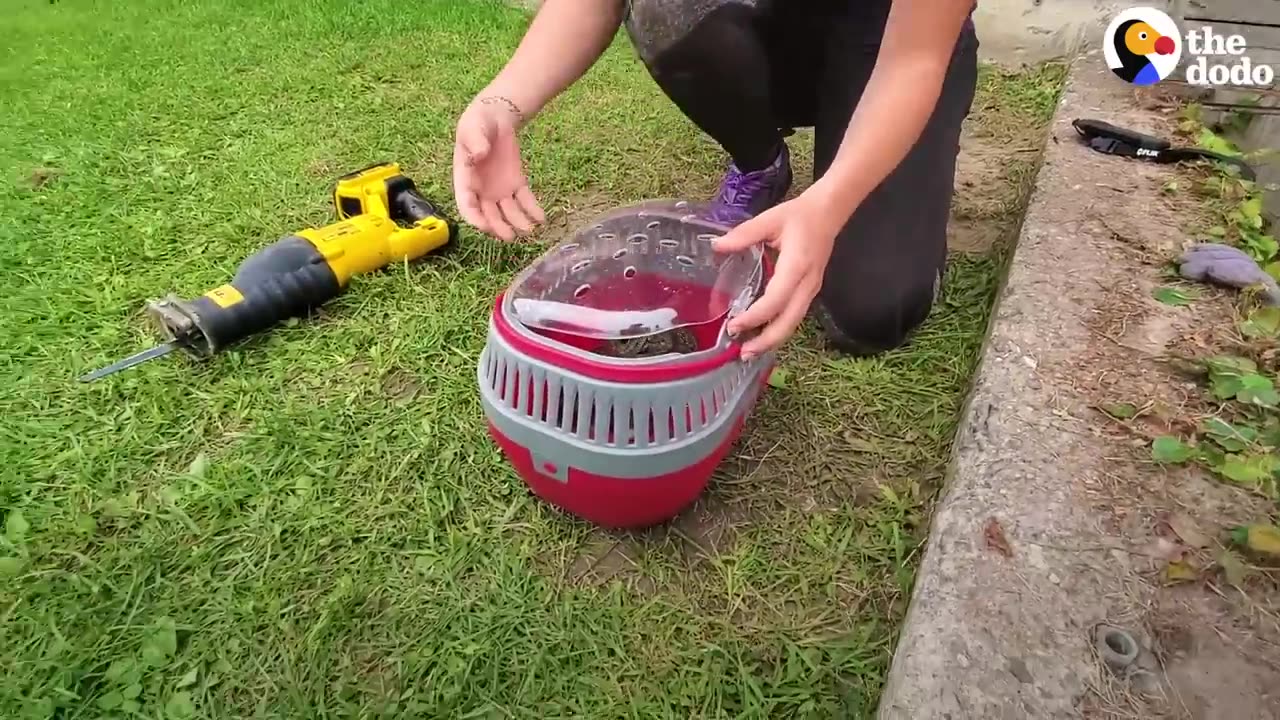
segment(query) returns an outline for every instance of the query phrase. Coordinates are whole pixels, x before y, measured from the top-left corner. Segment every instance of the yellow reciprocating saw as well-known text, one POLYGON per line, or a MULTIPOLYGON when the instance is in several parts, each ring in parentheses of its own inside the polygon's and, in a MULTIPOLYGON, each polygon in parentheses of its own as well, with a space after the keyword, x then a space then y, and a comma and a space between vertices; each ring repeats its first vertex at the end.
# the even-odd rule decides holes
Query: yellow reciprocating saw
POLYGON ((396 163, 382 163, 340 177, 334 189, 333 199, 338 221, 325 227, 304 229, 280 239, 243 261, 231 281, 188 301, 172 295, 146 304, 145 311, 168 340, 160 345, 83 376, 80 381, 89 382, 181 349, 202 360, 233 344, 291 318, 304 316, 345 291, 352 277, 381 269, 392 263, 415 260, 455 241, 458 227, 419 192, 413 180, 403 174, 396 163))

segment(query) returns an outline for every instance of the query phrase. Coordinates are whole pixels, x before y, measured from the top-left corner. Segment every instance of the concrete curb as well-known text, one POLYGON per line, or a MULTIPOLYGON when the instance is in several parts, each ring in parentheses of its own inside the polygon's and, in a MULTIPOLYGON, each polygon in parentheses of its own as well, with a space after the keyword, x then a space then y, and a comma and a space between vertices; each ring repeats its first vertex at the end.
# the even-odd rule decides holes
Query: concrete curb
POLYGON ((988 337, 956 440, 947 485, 936 509, 911 603, 879 707, 881 720, 974 720, 1080 717, 1079 702, 1099 670, 1092 653, 1092 629, 1108 612, 1105 599, 1123 590, 1104 560, 1090 564, 1050 548, 1101 542, 1097 516, 1077 500, 1085 479, 1104 472, 1105 449, 1079 429, 1072 393, 1054 382, 1055 373, 1078 365, 1091 337, 1086 322, 1098 301, 1098 283, 1115 280, 1105 263, 1106 230, 1088 220, 1088 209, 1109 202, 1102 185, 1157 171, 1146 164, 1101 156, 1079 142, 1070 124, 1077 117, 1098 118, 1144 130, 1143 112, 1134 107, 1133 91, 1110 74, 1099 52, 1076 59, 1051 127, 1043 163, 990 325, 988 337), (1014 542, 1014 551, 1008 558, 984 541, 984 528, 993 518, 1014 542))

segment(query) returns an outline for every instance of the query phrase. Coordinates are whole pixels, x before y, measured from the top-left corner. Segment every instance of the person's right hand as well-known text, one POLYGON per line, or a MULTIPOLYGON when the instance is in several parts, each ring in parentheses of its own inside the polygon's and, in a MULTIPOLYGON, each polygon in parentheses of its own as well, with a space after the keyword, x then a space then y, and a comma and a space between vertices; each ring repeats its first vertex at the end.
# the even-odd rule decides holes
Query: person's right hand
POLYGON ((520 117, 516 108, 500 98, 482 98, 475 99, 462 114, 457 124, 453 164, 455 201, 463 220, 482 232, 492 234, 503 240, 511 240, 519 233, 526 233, 545 220, 545 215, 529 188, 523 169, 517 138, 520 117))

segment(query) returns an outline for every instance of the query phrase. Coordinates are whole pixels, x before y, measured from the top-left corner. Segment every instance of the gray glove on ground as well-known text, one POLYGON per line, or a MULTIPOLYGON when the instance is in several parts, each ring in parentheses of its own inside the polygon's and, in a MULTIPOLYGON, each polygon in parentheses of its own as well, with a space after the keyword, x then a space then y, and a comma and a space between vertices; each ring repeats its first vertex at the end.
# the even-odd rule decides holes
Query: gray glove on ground
POLYGON ((1180 273, 1184 278, 1199 282, 1209 282, 1241 290, 1254 285, 1260 285, 1268 302, 1273 305, 1280 305, 1280 288, 1275 280, 1242 250, 1228 245, 1215 243, 1200 243, 1189 248, 1179 259, 1180 273))

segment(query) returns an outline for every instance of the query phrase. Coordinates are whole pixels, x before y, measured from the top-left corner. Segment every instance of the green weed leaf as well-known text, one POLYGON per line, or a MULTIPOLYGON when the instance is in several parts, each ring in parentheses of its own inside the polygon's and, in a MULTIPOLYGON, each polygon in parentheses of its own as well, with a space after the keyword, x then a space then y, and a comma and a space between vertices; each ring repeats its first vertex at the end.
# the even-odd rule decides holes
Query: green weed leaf
POLYGON ((15 577, 21 574, 25 566, 24 562, 21 558, 13 557, 0 557, 0 579, 5 579, 15 577))
POLYGON ((1257 367, 1253 361, 1243 358, 1232 356, 1216 356, 1206 360, 1205 365, 1209 376, 1211 393, 1219 400, 1234 398, 1243 389, 1243 377, 1247 374, 1256 373, 1257 367))
POLYGON ((1217 375, 1211 375, 1210 386, 1210 392, 1216 399, 1223 400, 1233 398, 1240 392, 1243 387, 1241 376, 1234 376, 1226 374, 1221 374, 1217 375))
POLYGON ((143 643, 141 651, 144 662, 154 667, 161 667, 167 664, 177 651, 177 641, 175 625, 170 618, 161 618, 156 623, 143 643))
POLYGON ((1251 372, 1257 372, 1258 368, 1255 362, 1247 358, 1227 355, 1212 356, 1204 361, 1209 374, 1231 374, 1240 375, 1251 372))
POLYGON ((165 712, 168 717, 177 720, 184 720, 191 717, 195 714, 195 707, 194 702, 190 693, 186 691, 178 691, 173 694, 165 705, 165 712))
POLYGON ((1199 296, 1195 291, 1182 289, 1171 287, 1160 287, 1153 291, 1153 297, 1160 302, 1172 306, 1184 306, 1188 305, 1199 296))
POLYGON ((111 691, 100 697, 97 701, 97 706, 103 710, 113 710, 119 707, 123 703, 124 699, 119 691, 111 691))
POLYGON ((1263 268, 1266 273, 1274 279, 1280 282, 1280 261, 1278 261, 1269 263, 1263 268))
POLYGON ((1207 234, 1214 237, 1221 238, 1225 237, 1227 231, 1224 225, 1211 226, 1207 231, 1207 234))
POLYGON ((1196 460, 1207 467, 1212 468, 1218 467, 1224 463, 1228 453, 1215 443, 1206 443, 1196 447, 1197 453, 1196 460))
POLYGON ((1240 379, 1241 386, 1236 396, 1238 400, 1244 403, 1258 406, 1272 408, 1280 404, 1280 393, 1277 393, 1271 379, 1251 372, 1240 379))
POLYGON ((24 544, 26 539, 29 528, 29 524, 21 510, 13 510, 9 514, 6 520, 5 527, 5 536, 14 546, 20 546, 24 544))
POLYGON ((1116 419, 1123 420, 1131 419, 1136 417, 1138 410, 1132 403, 1115 403, 1102 407, 1103 411, 1108 415, 1116 419))
POLYGON ((1201 429, 1226 451, 1233 452, 1240 452, 1254 443, 1258 437, 1258 431, 1248 426, 1237 426, 1215 417, 1210 417, 1202 422, 1201 429))
POLYGON ((1230 531, 1230 537, 1232 542, 1237 545, 1242 547, 1246 545, 1248 536, 1248 526, 1237 526, 1230 531))
POLYGON ((1240 329, 1243 335, 1250 338, 1256 338, 1273 337, 1280 333, 1280 307, 1273 307, 1269 306, 1257 309, 1251 313, 1245 321, 1240 324, 1240 329))
POLYGON ((1263 226, 1262 209, 1262 197, 1255 195, 1242 203, 1240 207, 1240 213, 1247 226, 1260 230, 1263 226))
POLYGON ((1280 251, 1280 244, 1273 236, 1266 234, 1251 226, 1244 226, 1240 228, 1241 243, 1248 254, 1256 261, 1260 263, 1266 263, 1273 259, 1280 251))
POLYGON ((775 389, 785 389, 789 378, 788 373, 783 369, 779 367, 775 367, 771 372, 768 379, 768 384, 775 389))
POLYGON ((105 678, 115 683, 122 683, 134 668, 134 664, 132 660, 124 659, 117 659, 111 663, 104 674, 105 678))
POLYGON ((1260 445, 1266 448, 1275 449, 1280 448, 1280 419, 1273 416, 1268 419, 1267 423, 1260 431, 1258 437, 1258 441, 1260 445))
POLYGON ((1272 476, 1277 467, 1277 458, 1269 454, 1246 455, 1234 454, 1228 454, 1222 462, 1215 467, 1216 472, 1232 482, 1244 485, 1255 485, 1265 481, 1272 476))
POLYGON ((86 535, 91 535, 97 530, 97 521, 92 515, 86 514, 81 514, 76 516, 73 522, 73 526, 76 532, 86 535))
POLYGON ((1178 438, 1171 436, 1162 436, 1155 439, 1152 444, 1152 457, 1155 462, 1167 464, 1179 464, 1187 462, 1194 456, 1194 448, 1184 443, 1178 438))
POLYGON ((1199 147, 1227 156, 1236 157, 1240 155, 1240 151, 1231 143, 1225 139, 1219 136, 1207 127, 1201 127, 1197 143, 1199 147))
POLYGON ((204 476, 209 466, 209 460, 204 452, 199 452, 188 468, 188 474, 199 479, 204 476))

